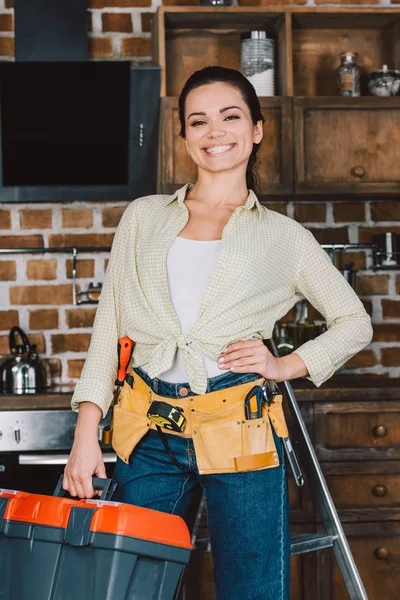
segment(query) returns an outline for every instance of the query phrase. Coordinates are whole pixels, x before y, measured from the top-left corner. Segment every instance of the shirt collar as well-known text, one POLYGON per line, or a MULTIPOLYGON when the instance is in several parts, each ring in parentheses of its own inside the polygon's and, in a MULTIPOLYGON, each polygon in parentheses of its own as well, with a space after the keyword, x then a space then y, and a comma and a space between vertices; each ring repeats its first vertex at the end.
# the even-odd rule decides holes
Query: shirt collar
MULTIPOLYGON (((180 188, 170 196, 167 199, 165 203, 166 206, 177 200, 180 207, 182 207, 187 191, 193 187, 194 183, 188 183, 180 188)), ((248 211, 252 210, 255 206, 259 216, 261 216, 262 207, 254 191, 250 189, 247 200, 244 206, 248 211)))

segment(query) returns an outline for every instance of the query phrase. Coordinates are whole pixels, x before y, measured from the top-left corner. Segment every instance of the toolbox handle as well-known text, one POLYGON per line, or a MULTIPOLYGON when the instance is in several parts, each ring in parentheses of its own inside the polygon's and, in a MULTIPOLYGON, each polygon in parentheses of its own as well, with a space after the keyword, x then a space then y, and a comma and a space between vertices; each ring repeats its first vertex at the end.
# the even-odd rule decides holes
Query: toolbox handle
MULTIPOLYGON (((92 483, 94 490, 101 490, 102 493, 99 500, 110 500, 118 484, 113 479, 92 477, 92 483)), ((68 492, 62 488, 63 478, 64 480, 64 475, 62 474, 59 479, 54 492, 53 496, 61 497, 65 497, 68 492)))

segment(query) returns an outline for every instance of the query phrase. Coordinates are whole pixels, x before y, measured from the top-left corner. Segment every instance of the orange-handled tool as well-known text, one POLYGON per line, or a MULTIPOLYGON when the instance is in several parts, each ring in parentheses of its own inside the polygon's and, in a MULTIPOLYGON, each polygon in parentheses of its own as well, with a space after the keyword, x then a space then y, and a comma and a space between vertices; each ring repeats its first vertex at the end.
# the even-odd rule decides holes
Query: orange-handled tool
POLYGON ((126 375, 126 371, 131 359, 133 351, 134 343, 129 337, 125 336, 119 339, 118 346, 118 365, 117 378, 114 385, 122 386, 124 382, 126 375))

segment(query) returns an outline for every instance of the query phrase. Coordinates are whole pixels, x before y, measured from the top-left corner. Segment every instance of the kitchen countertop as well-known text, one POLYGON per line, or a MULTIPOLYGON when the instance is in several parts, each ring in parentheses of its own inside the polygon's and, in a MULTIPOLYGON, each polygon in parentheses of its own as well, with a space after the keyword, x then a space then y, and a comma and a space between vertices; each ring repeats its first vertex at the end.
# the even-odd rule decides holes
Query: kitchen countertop
MULTIPOLYGON (((339 401, 368 401, 400 399, 400 379, 376 375, 336 375, 317 388, 312 383, 305 379, 297 379, 290 382, 298 402, 339 401)), ((73 391, 73 387, 65 385, 49 388, 48 392, 22 395, 14 394, 0 394, 0 410, 37 410, 60 409, 70 409, 70 403, 73 391)))

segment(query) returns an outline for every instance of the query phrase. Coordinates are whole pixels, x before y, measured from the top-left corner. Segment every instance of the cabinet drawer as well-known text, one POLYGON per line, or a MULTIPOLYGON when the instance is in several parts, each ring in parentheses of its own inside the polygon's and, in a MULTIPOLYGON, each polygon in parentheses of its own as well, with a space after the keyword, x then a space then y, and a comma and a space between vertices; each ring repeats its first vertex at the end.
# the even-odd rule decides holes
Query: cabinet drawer
MULTIPOLYGON (((400 537, 395 535, 367 536, 369 537, 356 537, 348 536, 349 544, 368 596, 368 600, 398 600, 400 587, 400 537)), ((335 560, 333 565, 331 587, 332 593, 329 600, 343 600, 349 597, 344 585, 342 577, 335 560)))
POLYGON ((336 508, 360 507, 400 506, 400 474, 352 474, 344 475, 328 475, 326 478, 328 486, 336 508))

